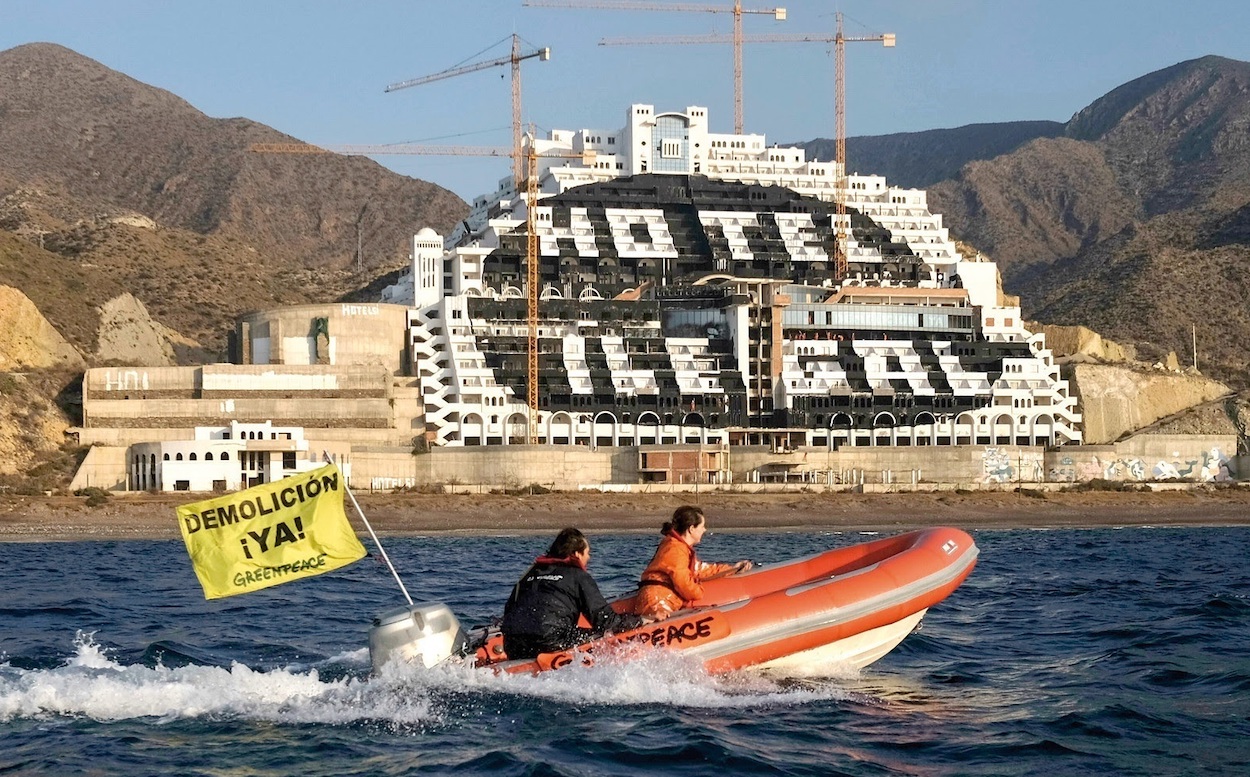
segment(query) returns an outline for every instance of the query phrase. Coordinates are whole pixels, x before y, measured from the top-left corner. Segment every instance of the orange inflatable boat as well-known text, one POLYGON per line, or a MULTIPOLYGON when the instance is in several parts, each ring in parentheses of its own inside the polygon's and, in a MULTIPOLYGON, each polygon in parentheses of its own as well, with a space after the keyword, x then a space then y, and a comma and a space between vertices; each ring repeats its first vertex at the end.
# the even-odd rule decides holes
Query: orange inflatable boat
MULTIPOLYGON (((955 528, 931 528, 832 550, 704 583, 705 597, 667 619, 557 653, 543 654, 534 659, 508 660, 498 630, 480 629, 466 635, 450 608, 438 602, 408 605, 377 616, 370 634, 370 651, 375 672, 394 659, 432 666, 459 655, 495 671, 534 673, 590 660, 597 654, 645 648, 678 650, 703 662, 709 672, 719 673, 749 667, 806 672, 832 666, 866 666, 888 653, 918 625, 928 608, 944 600, 973 570, 979 551, 969 534, 955 528)), ((631 611, 633 595, 612 602, 619 611, 631 611)))

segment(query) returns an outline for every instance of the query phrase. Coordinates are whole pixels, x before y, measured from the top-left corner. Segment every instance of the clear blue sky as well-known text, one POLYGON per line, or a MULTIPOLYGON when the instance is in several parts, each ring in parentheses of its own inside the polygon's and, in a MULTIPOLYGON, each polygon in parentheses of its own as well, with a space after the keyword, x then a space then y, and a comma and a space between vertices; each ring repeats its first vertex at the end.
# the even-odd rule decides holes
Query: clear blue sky
MULTIPOLYGON (((707 105, 714 132, 733 130, 732 53, 729 45, 601 47, 601 37, 731 32, 729 14, 527 8, 518 0, 0 0, 0 50, 37 40, 59 43, 141 81, 169 90, 212 117, 248 117, 308 142, 335 144, 407 142, 502 146, 510 142, 510 69, 500 67, 387 94, 384 86, 465 63, 508 55, 506 38, 515 31, 535 47, 551 46, 552 60, 523 64, 525 119, 541 128, 613 128, 623 125, 628 104, 645 101, 662 111, 707 105)), ((1250 61, 1250 0, 790 0, 744 1, 744 8, 784 5, 789 21, 749 15, 746 33, 832 32, 835 9, 845 12, 847 35, 897 34, 897 49, 860 41, 847 46, 848 135, 870 135, 1024 119, 1063 120, 1112 88, 1149 72, 1210 53, 1250 61)), ((833 135, 833 72, 830 45, 751 44, 744 51, 746 129, 783 143, 833 135)), ((404 174, 439 183, 467 199, 489 189, 510 170, 508 160, 465 157, 386 157, 381 162, 404 174)), ((693 3, 730 7, 732 0, 688 0, 693 3)))

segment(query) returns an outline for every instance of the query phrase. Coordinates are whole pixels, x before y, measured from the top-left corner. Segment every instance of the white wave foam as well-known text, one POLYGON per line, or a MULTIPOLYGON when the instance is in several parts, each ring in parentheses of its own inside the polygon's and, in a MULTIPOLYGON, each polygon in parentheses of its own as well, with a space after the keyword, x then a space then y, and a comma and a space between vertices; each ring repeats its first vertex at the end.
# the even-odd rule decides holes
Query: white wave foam
POLYGON ((284 669, 261 673, 236 662, 230 668, 197 666, 172 668, 137 665, 123 666, 111 660, 89 635, 78 639, 76 655, 60 668, 45 670, 0 669, 0 721, 56 715, 81 716, 103 721, 151 717, 163 720, 204 717, 239 718, 287 722, 344 723, 361 720, 380 719, 403 724, 422 722, 430 717, 428 701, 379 693, 366 681, 350 678, 334 681, 322 681, 317 671, 295 672, 284 669))
POLYGON ((449 662, 430 670, 399 664, 388 665, 376 682, 423 685, 429 688, 501 693, 536 697, 582 705, 665 705, 700 708, 749 708, 782 704, 793 705, 825 700, 850 698, 846 692, 832 685, 795 688, 761 673, 743 672, 714 676, 707 673, 699 661, 673 652, 649 651, 642 655, 600 656, 592 666, 575 662, 557 671, 544 672, 537 675, 496 673, 449 662))
MULTIPOLYGON (((76 654, 58 669, 27 670, 0 665, 0 723, 22 717, 79 716, 102 721, 151 718, 161 721, 196 718, 264 720, 273 722, 342 724, 360 721, 380 721, 399 726, 440 722, 448 693, 478 695, 495 693, 535 697, 578 705, 668 705, 691 708, 751 708, 850 699, 848 691, 831 684, 805 684, 802 688, 754 672, 711 677, 696 660, 658 650, 639 657, 600 657, 594 666, 574 665, 536 676, 497 674, 452 661, 432 669, 392 663, 378 677, 323 680, 316 668, 301 670, 290 668, 261 672, 235 662, 231 667, 189 666, 175 668, 122 665, 111 659, 89 634, 76 641, 76 654)), ((368 652, 351 651, 326 662, 364 663, 368 652)))

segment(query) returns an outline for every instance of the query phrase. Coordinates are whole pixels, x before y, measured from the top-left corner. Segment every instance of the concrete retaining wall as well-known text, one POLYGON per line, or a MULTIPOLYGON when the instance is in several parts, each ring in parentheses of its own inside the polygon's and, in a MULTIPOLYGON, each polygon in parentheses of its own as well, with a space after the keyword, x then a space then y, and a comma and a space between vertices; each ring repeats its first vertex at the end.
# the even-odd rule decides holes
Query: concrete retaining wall
POLYGON ((93 487, 109 490, 126 490, 126 479, 127 447, 94 446, 90 449, 71 482, 70 489, 75 490, 93 487))
POLYGON ((1047 455, 1047 479, 1053 481, 1087 481, 1093 479, 1133 481, 1181 479, 1202 482, 1221 482, 1239 478, 1236 435, 1139 435, 1115 445, 1097 446, 1069 446, 1047 455))
MULTIPOLYGON (((956 488, 995 488, 1067 483, 1098 478, 1141 481, 1179 479, 1203 482, 1235 480, 1238 470, 1233 436, 1156 435, 1134 438, 1117 446, 1070 446, 1054 451, 1028 446, 976 446, 911 448, 858 448, 773 454, 766 448, 733 448, 728 452, 733 488, 747 490, 800 487, 818 490, 856 488, 867 491, 956 488)), ((326 445, 337 452, 349 444, 353 487, 362 490, 427 489, 481 491, 524 488, 533 484, 554 490, 605 489, 609 490, 688 491, 711 487, 707 484, 640 485, 637 449, 573 446, 442 449, 415 455, 410 445, 363 444, 358 436, 331 441, 310 435, 310 450, 326 445)), ((121 489, 125 482, 125 448, 96 446, 74 480, 75 488, 91 485, 121 489)))
POLYGON ((201 399, 93 400, 84 411, 84 424, 89 427, 164 426, 186 427, 227 425, 231 421, 256 422, 272 421, 277 426, 389 428, 393 419, 389 400, 384 398, 362 399, 337 399, 332 402, 319 402, 306 399, 259 399, 237 398, 232 400, 201 399))
POLYGON ((84 401, 105 400, 140 401, 147 398, 196 397, 207 395, 247 396, 251 394, 288 396, 305 395, 320 397, 387 397, 392 377, 384 367, 364 365, 328 366, 322 365, 290 366, 213 364, 193 367, 139 367, 93 368, 86 371, 83 381, 84 401))

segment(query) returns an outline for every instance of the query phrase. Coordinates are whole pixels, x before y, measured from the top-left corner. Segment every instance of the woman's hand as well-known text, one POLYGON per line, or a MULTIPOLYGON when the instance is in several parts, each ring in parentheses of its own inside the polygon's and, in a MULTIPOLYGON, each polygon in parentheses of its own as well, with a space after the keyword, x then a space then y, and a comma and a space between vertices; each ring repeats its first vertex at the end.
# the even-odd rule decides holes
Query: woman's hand
POLYGON ((733 574, 738 574, 750 571, 753 567, 753 563, 749 560, 743 560, 735 563, 733 570, 733 574))

